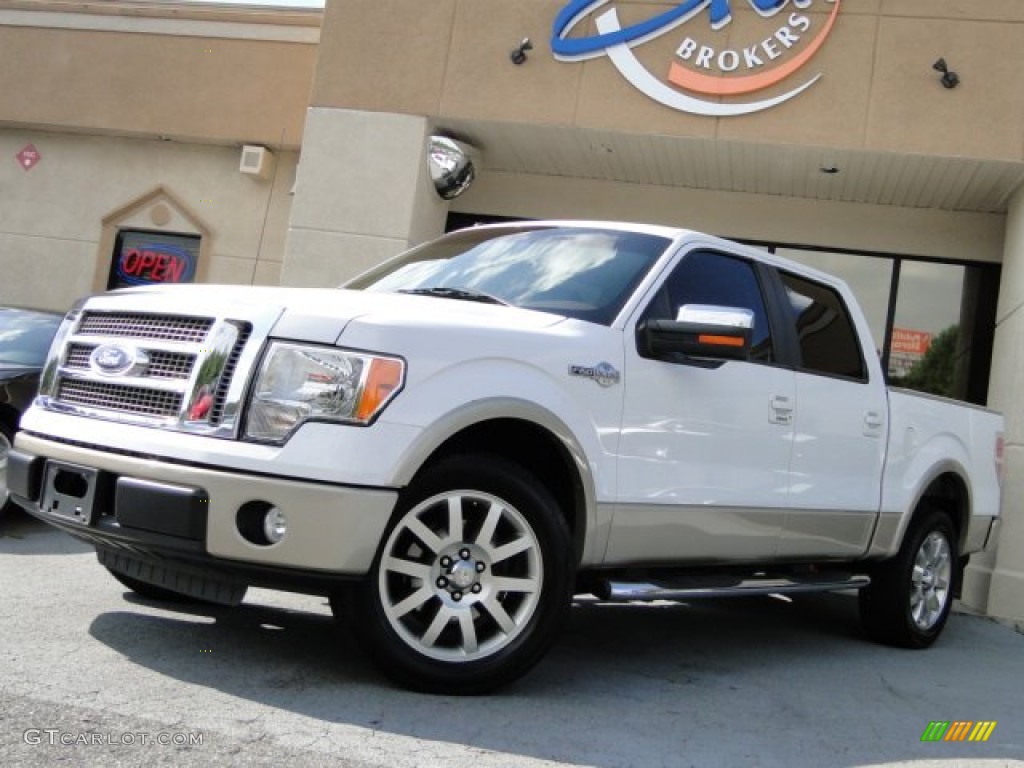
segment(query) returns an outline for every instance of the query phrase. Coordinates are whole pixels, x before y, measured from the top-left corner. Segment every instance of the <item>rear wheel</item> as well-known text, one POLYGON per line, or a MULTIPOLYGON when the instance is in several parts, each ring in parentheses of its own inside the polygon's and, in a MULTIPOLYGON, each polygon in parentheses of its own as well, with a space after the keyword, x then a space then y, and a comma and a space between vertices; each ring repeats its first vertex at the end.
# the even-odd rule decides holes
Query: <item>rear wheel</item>
POLYGON ((860 610, 863 627, 870 637, 880 642, 901 647, 922 648, 929 646, 937 639, 948 619, 959 575, 956 557, 956 539, 952 523, 947 513, 930 508, 913 522, 896 557, 880 565, 872 575, 872 583, 860 592, 860 610))
POLYGON ((354 591, 332 597, 332 607, 339 613, 347 593, 357 638, 384 672, 401 684, 422 691, 452 694, 479 694, 518 678, 536 664, 555 639, 570 606, 573 578, 573 552, 568 526, 551 494, 524 468, 495 456, 456 456, 444 460, 421 476, 405 493, 368 576, 354 591))

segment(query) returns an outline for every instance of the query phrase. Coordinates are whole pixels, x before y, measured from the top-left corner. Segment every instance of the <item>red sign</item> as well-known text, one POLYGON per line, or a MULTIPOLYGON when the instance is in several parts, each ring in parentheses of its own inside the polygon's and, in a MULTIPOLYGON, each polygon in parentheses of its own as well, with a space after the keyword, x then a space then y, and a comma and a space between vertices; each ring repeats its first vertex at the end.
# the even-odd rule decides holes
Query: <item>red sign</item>
POLYGON ((113 256, 108 289, 156 283, 181 283, 194 282, 200 241, 198 236, 184 234, 151 232, 134 230, 122 230, 118 235, 113 256))
POLYGON ((928 350, 933 338, 932 334, 913 330, 894 328, 892 337, 891 352, 919 356, 923 356, 928 350))
POLYGON ((123 253, 120 260, 119 269, 120 273, 125 276, 140 278, 147 282, 182 282, 186 274, 190 269, 191 264, 186 254, 151 250, 129 249, 123 253))
POLYGON ((35 165, 39 163, 41 159, 41 155, 34 145, 30 143, 22 148, 16 155, 19 165, 26 171, 31 170, 35 165))

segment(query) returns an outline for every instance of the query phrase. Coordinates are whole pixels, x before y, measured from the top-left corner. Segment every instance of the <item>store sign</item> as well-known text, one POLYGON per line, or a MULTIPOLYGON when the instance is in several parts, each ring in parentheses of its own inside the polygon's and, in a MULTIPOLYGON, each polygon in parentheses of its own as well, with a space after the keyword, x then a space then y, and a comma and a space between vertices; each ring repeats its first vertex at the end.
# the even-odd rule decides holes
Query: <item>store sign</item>
POLYGON ((891 352, 921 357, 928 351, 933 338, 932 334, 914 330, 894 328, 892 335, 891 352))
POLYGON ((555 59, 572 62, 606 55, 623 77, 647 96, 668 107, 692 114, 720 117, 756 113, 784 103, 810 88, 822 75, 808 70, 808 64, 829 37, 837 18, 842 0, 687 0, 647 20, 623 27, 614 6, 593 18, 598 34, 590 37, 570 36, 574 30, 608 0, 573 0, 565 5, 554 21, 551 44, 555 59), (651 72, 636 56, 632 49, 671 32, 680 40, 671 61, 665 62, 664 78, 651 72), (756 32, 747 39, 738 39, 726 29, 733 19, 732 5, 747 1, 760 17, 756 32), (790 83, 781 93, 765 99, 754 99, 749 94, 790 83), (828 13, 809 13, 822 9, 828 13))
POLYGON ((194 281, 196 272, 199 238, 191 235, 171 235, 134 231, 122 231, 118 237, 108 287, 114 288, 157 283, 185 283, 194 281))

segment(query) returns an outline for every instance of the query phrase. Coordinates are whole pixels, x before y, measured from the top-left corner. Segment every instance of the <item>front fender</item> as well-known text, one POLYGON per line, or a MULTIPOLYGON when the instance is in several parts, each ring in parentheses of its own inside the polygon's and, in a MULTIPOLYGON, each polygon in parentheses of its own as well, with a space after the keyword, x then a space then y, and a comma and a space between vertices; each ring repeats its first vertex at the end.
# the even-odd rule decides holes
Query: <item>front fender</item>
POLYGON ((420 429, 394 466, 391 484, 398 487, 406 486, 430 457, 447 441, 462 431, 477 424, 497 419, 513 419, 531 423, 553 435, 570 455, 583 489, 585 502, 585 534, 583 544, 583 563, 597 562, 603 554, 610 524, 610 502, 615 496, 615 455, 617 448, 619 414, 621 410, 621 388, 603 388, 588 380, 567 378, 563 387, 554 376, 530 364, 512 361, 478 360, 448 367, 408 387, 383 415, 381 422, 416 420, 420 429), (487 392, 486 396, 468 399, 466 392, 487 392))

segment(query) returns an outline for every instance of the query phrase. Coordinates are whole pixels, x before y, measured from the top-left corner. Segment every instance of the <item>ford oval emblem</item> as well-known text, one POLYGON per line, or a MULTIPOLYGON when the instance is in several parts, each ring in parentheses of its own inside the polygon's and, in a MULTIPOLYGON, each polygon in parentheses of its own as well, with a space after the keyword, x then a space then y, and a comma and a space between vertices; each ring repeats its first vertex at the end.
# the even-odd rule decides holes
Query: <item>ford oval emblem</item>
POLYGON ((118 344, 104 344, 94 349, 89 358, 91 368, 98 373, 111 376, 124 374, 134 367, 137 361, 137 353, 134 348, 118 344))

